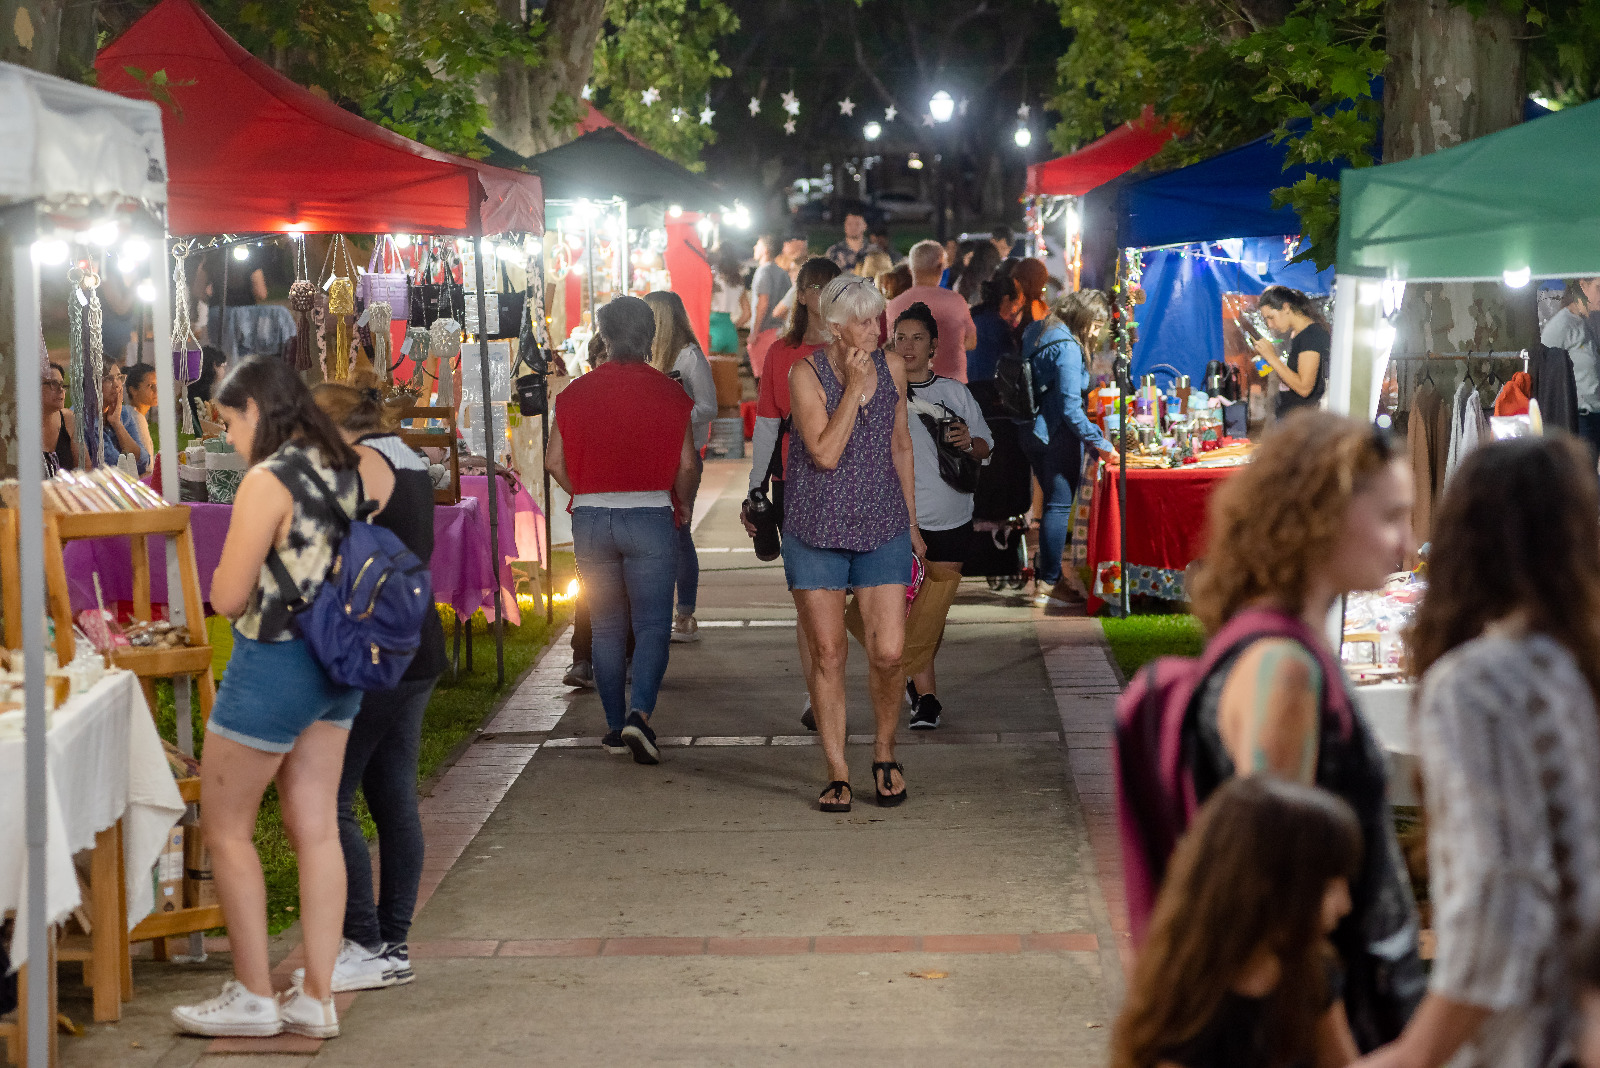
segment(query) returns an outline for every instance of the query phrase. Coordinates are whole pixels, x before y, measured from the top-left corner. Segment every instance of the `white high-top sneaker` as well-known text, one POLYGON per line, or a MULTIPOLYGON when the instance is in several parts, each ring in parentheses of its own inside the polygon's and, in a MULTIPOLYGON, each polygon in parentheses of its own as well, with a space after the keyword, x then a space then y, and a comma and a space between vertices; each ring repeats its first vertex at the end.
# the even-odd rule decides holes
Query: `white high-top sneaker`
POLYGON ((291 1033, 319 1039, 329 1039, 337 1037, 340 1032, 335 1003, 331 997, 320 1001, 306 993, 302 986, 294 986, 280 995, 279 1004, 283 1030, 291 1033))
MULTIPOLYGON (((338 993, 380 988, 395 985, 389 975, 393 965, 383 957, 383 949, 374 952, 346 938, 342 943, 336 960, 331 983, 332 992, 338 993)), ((292 985, 303 986, 305 969, 300 967, 293 972, 292 985)))
POLYGON ((176 1007, 170 1012, 174 1023, 182 1032, 211 1037, 267 1037, 277 1035, 284 1029, 277 999, 253 994, 238 980, 228 980, 219 996, 198 1004, 176 1007))

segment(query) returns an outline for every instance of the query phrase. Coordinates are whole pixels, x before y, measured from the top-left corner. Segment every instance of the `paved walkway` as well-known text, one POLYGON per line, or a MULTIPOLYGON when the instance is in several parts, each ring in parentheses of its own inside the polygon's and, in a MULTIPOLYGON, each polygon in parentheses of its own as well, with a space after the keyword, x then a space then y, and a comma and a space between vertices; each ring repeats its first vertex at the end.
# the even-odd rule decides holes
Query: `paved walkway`
MULTIPOLYGON (((710 467, 702 505, 701 643, 675 647, 655 721, 664 746, 662 765, 646 769, 598 748, 604 718, 593 693, 571 694, 559 681, 570 652, 564 640, 531 673, 424 801, 429 847, 423 906, 412 934, 416 984, 344 999, 343 1038, 324 1044, 296 1039, 220 1042, 173 1038, 161 1024, 167 1006, 194 989, 214 988, 226 955, 198 968, 140 962, 144 992, 124 1023, 64 1044, 67 1063, 297 1068, 354 1065, 829 1065, 851 1060, 882 1065, 1104 1065, 1112 1010, 1121 995, 1123 929, 1106 749, 1116 680, 1094 621, 1050 619, 971 580, 957 599, 940 663, 946 727, 902 738, 910 802, 882 811, 871 802, 869 735, 852 735, 849 752, 858 801, 851 815, 820 815, 813 802, 825 776, 813 737, 798 724, 804 689, 796 666, 793 609, 778 566, 758 563, 736 518, 745 472, 729 463, 710 467)), ((861 650, 852 647, 851 729, 869 731, 861 650)), ((299 963, 285 941, 280 977, 299 963)))

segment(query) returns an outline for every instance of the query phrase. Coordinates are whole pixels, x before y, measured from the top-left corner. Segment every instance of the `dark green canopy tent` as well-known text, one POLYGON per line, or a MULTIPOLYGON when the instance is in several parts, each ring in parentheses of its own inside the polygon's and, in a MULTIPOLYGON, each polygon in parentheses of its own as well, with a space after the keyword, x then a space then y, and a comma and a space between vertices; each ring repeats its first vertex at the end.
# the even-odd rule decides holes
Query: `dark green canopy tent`
POLYGON ((1526 270, 1533 279, 1600 273, 1600 213, 1593 188, 1600 169, 1600 102, 1596 102, 1558 112, 1425 156, 1369 168, 1344 170, 1341 180, 1338 274, 1415 281, 1500 280, 1510 272, 1515 280, 1526 270))
POLYGON ((653 203, 680 206, 686 210, 712 214, 732 204, 732 198, 712 182, 635 141, 615 127, 602 127, 549 151, 525 158, 491 140, 488 161, 500 166, 528 170, 540 176, 547 201, 621 198, 632 207, 653 203))

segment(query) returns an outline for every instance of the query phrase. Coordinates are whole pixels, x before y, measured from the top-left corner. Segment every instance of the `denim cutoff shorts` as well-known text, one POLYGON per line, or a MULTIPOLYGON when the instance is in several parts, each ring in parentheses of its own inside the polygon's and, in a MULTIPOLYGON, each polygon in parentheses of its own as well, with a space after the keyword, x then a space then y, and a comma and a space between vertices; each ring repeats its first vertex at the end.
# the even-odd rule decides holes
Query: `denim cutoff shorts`
POLYGON ((787 534, 782 537, 781 548, 786 579, 790 590, 838 590, 867 588, 884 585, 907 585, 911 578, 913 553, 909 529, 876 549, 865 551, 815 547, 787 534))
POLYGON ((327 722, 348 731, 360 707, 363 691, 334 685, 311 655, 303 640, 264 642, 246 638, 234 630, 233 649, 217 693, 207 730, 254 749, 276 753, 289 752, 301 733, 315 722, 327 722))

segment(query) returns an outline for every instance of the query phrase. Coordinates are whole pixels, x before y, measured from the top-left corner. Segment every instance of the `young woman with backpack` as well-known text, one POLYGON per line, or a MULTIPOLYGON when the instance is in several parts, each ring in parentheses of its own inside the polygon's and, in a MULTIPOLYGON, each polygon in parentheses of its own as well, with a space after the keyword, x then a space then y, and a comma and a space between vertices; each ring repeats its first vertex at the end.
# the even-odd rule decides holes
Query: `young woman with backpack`
POLYGON ((282 359, 259 357, 242 361, 228 375, 214 397, 228 426, 228 440, 251 464, 236 494, 228 534, 209 592, 212 608, 233 621, 233 648, 209 721, 202 759, 202 806, 217 890, 228 928, 235 976, 215 999, 173 1009, 174 1023, 184 1032, 212 1036, 269 1036, 285 1031, 317 1038, 333 1038, 339 1031, 331 984, 345 905, 345 868, 337 831, 336 800, 346 742, 363 693, 333 684, 291 624, 290 599, 267 567, 274 549, 304 602, 316 598, 348 525, 332 506, 354 515, 362 496, 358 456, 316 404, 298 374, 282 359), (264 882, 253 839, 261 797, 274 780, 299 867, 300 910, 306 961, 304 982, 277 998, 271 986, 264 882))
MULTIPOLYGON (((1383 750, 1357 710, 1350 686, 1326 637, 1329 617, 1344 593, 1379 588, 1411 549, 1409 519, 1413 496, 1408 465, 1380 431, 1353 420, 1317 411, 1297 413, 1276 426, 1246 465, 1220 487, 1211 501, 1208 547, 1189 589, 1195 613, 1211 635, 1201 673, 1176 707, 1181 718, 1178 774, 1199 804, 1235 775, 1265 773, 1322 787, 1344 799, 1356 813, 1366 845, 1360 869, 1351 884, 1352 910, 1331 936, 1345 971, 1344 999, 1353 1031, 1363 1051, 1396 1037, 1420 999, 1426 981, 1417 951, 1418 919, 1393 828, 1383 750)), ((1125 711, 1119 708, 1119 795, 1127 815, 1130 787, 1125 711)), ((1130 912, 1137 896, 1130 886, 1130 912)))
POLYGON ((1427 817, 1430 897, 1437 944, 1428 993, 1400 1039, 1361 1064, 1377 1068, 1556 1068, 1572 1064, 1577 1052, 1582 936, 1600 916, 1600 650, 1600 493, 1592 455, 1576 438, 1564 436, 1493 443, 1471 454, 1453 476, 1436 518, 1428 588, 1410 636, 1410 652, 1423 679, 1416 721, 1427 817))
MULTIPOLYGON (((347 890, 342 942, 333 972, 332 990, 338 992, 403 985, 413 980, 407 942, 425 855, 417 792, 418 766, 423 716, 446 660, 444 632, 437 611, 426 612, 416 639, 417 653, 394 688, 365 692, 346 747, 338 795, 338 828, 346 868, 347 890), (378 832, 381 867, 380 895, 374 898, 371 854, 352 807, 359 786, 378 832)), ((369 521, 393 532, 420 561, 431 561, 434 538, 434 495, 427 462, 395 434, 407 397, 386 403, 374 373, 356 386, 326 383, 312 391, 317 405, 326 412, 358 454, 364 497, 379 507, 369 521)))
POLYGON ((1330 1068, 1351 1063, 1358 1054, 1338 993, 1339 967, 1328 937, 1351 908, 1350 882, 1357 877, 1363 849, 1360 826, 1350 806, 1328 792, 1266 775, 1231 780, 1212 795, 1176 850, 1113 1034, 1111 1068, 1330 1068))

